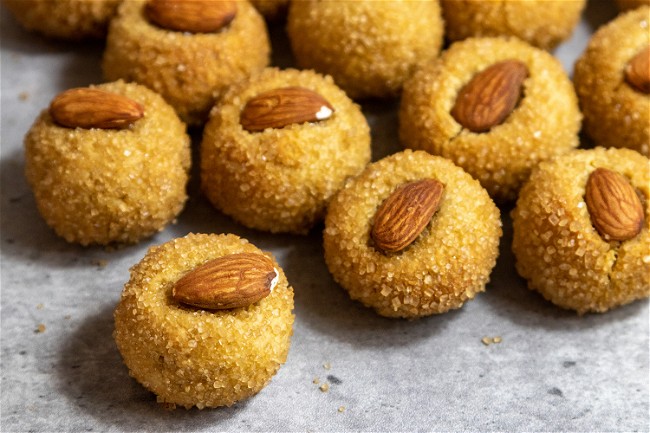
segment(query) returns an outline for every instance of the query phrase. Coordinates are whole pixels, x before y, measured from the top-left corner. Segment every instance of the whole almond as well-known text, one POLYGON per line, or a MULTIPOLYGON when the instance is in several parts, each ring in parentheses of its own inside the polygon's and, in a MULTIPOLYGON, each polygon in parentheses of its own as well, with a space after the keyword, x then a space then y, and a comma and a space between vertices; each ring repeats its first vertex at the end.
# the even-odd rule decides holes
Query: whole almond
POLYGON ((142 105, 125 96, 98 89, 88 88, 74 88, 63 92, 56 96, 50 105, 49 112, 54 121, 61 126, 72 128, 82 128, 121 129, 126 128, 144 116, 144 109, 142 105))
POLYGON ((470 82, 461 89, 451 113, 455 120, 463 126, 473 132, 487 132, 493 127, 502 123, 512 113, 522 94, 522 85, 528 74, 528 70, 525 64, 516 60, 506 60, 493 65, 474 76, 470 82))
POLYGON ((300 87, 286 87, 272 90, 262 93, 249 100, 240 115, 240 122, 245 131, 256 132, 269 128, 281 128, 293 124, 322 121, 331 117, 334 112, 332 105, 321 95, 311 90, 300 87))
POLYGON ((387 253, 398 252, 410 245, 420 234, 428 224, 440 205, 444 189, 444 185, 436 179, 425 179, 408 183, 400 186, 384 201, 375 214, 374 222, 371 232, 371 236, 377 248, 387 253))
POLYGON ((650 94, 650 45, 642 50, 634 57, 630 61, 627 65, 625 71, 625 76, 626 80, 632 87, 641 92, 646 94, 650 94))
POLYGON ((624 241, 634 238, 642 229, 644 222, 644 212, 642 204, 635 190, 626 177, 617 172, 603 168, 598 168, 590 174, 586 185, 585 200, 592 223, 600 235, 606 240, 624 241))
POLYGON ((189 272, 176 282, 172 290, 172 297, 178 302, 192 306, 207 309, 228 309, 248 306, 268 296, 277 282, 278 273, 270 259, 263 254, 249 253, 239 253, 225 256, 209 261, 189 272))
POLYGON ((223 0, 149 0, 145 9, 146 16, 151 22, 167 30, 196 33, 210 33, 217 32, 232 22, 237 13, 237 6, 235 1, 223 0))

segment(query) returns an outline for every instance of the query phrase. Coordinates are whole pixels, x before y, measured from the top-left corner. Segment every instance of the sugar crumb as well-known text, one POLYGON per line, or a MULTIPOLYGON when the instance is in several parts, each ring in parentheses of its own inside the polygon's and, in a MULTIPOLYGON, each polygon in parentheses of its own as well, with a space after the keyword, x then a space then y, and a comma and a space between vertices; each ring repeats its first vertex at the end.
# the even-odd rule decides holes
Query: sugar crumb
POLYGON ((331 368, 331 364, 328 362, 327 362, 323 364, 323 368, 327 370, 330 370, 331 368))
POLYGON ((343 412, 344 412, 346 408, 344 406, 340 406, 338 409, 338 412, 342 413, 343 412))
POLYGON ((325 383, 318 388, 324 393, 328 392, 330 387, 329 384, 325 383))
POLYGON ((36 305, 36 307, 38 310, 42 310, 44 307, 45 306, 41 303, 40 303, 36 305))
POLYGON ((314 384, 319 384, 320 382, 319 378, 317 377, 315 377, 312 382, 314 384))

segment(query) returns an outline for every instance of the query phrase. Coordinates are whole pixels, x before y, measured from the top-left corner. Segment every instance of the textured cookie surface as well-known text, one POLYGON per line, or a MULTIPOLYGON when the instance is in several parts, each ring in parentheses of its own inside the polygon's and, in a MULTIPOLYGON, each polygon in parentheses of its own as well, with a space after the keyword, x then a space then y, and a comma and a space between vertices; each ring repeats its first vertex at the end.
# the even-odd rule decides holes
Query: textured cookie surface
POLYGON ((231 88, 216 106, 209 122, 205 127, 201 150, 201 172, 202 188, 209 199, 216 207, 248 227, 275 232, 305 233, 324 216, 326 204, 333 194, 342 187, 346 178, 358 174, 370 160, 370 131, 362 111, 329 78, 307 71, 267 69, 262 74, 231 88), (268 128, 260 132, 250 132, 241 126, 241 112, 250 100, 265 92, 286 87, 302 87, 317 93, 328 101, 335 110, 331 117, 323 121, 290 124, 282 128, 268 128))
POLYGON ((455 43, 436 61, 419 69, 405 85, 399 113, 399 138, 405 147, 424 150, 450 159, 480 181, 496 201, 515 200, 517 192, 536 164, 552 156, 566 152, 578 146, 581 117, 574 89, 561 64, 548 53, 515 39, 493 38, 475 38, 455 43), (515 59, 527 66, 528 76, 523 83, 521 99, 504 122, 491 128, 488 132, 475 133, 464 127, 452 115, 452 111, 461 90, 475 75, 498 62, 515 59))
POLYGON ((233 235, 189 235, 150 249, 142 261, 131 269, 131 278, 124 288, 121 299, 114 313, 115 323, 114 338, 131 375, 144 386, 156 394, 159 402, 199 408, 229 405, 256 394, 262 389, 285 361, 288 353, 293 321, 293 293, 280 267, 274 264, 280 276, 277 285, 267 297, 250 306, 229 310, 204 310, 176 303, 170 296, 175 282, 192 269, 210 260, 236 253, 264 253, 245 240, 233 235))
POLYGON ((650 237, 648 216, 650 208, 650 161, 632 150, 596 148, 592 150, 580 150, 540 164, 522 190, 516 206, 512 213, 514 231, 513 246, 518 273, 528 280, 529 287, 538 291, 547 299, 564 308, 575 310, 580 313, 605 311, 650 295, 650 237), (602 237, 593 225, 585 199, 587 179, 596 168, 604 168, 618 172, 627 178, 640 196, 645 219, 641 232, 634 238, 621 242, 609 242, 602 237))
POLYGON ((646 6, 621 15, 611 22, 600 28, 592 37, 585 51, 576 63, 574 77, 575 86, 584 116, 585 129, 597 145, 605 147, 630 148, 650 157, 650 95, 639 92, 625 80, 625 71, 628 64, 639 52, 650 46, 650 7, 646 6))
POLYGON ((484 289, 497 258, 499 241, 502 232, 498 209, 480 184, 448 160, 419 151, 406 150, 372 164, 358 177, 348 182, 331 202, 325 222, 324 243, 326 263, 335 280, 350 293, 351 298, 375 309, 379 314, 390 317, 419 317, 444 312, 458 308, 484 289), (371 231, 377 209, 401 184, 423 179, 434 179, 444 184, 444 193, 438 210, 420 236, 409 246, 399 253, 385 254, 373 246, 371 231))
POLYGON ((42 112, 25 137, 26 176, 33 190, 39 211, 49 226, 68 241, 83 244, 134 243, 162 229, 180 213, 186 200, 186 187, 190 162, 190 140, 185 130, 185 125, 170 106, 158 95, 143 86, 118 81, 94 87, 99 89, 125 96, 144 106, 144 116, 126 129, 68 128, 57 125, 47 110, 42 112))
POLYGON ((438 55, 443 40, 443 24, 438 0, 416 1, 346 1, 326 0, 317 2, 311 1, 297 1, 290 4, 287 28, 293 51, 299 66, 303 68, 312 68, 322 73, 332 75, 335 81, 352 98, 397 96, 404 82, 417 65, 428 62, 438 55))

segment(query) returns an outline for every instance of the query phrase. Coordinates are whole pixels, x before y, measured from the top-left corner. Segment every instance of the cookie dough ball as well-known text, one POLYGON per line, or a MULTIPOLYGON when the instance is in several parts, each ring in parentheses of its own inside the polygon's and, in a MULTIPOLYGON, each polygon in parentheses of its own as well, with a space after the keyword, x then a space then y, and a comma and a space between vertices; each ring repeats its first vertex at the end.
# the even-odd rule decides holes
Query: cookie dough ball
POLYGON ((290 1, 291 0, 251 0, 251 2, 260 13, 266 18, 272 20, 276 20, 285 17, 290 1))
POLYGON ((329 77, 324 77, 311 71, 279 70, 271 67, 258 76, 232 87, 216 105, 211 118, 205 128, 201 149, 201 170, 202 188, 208 198, 216 208, 248 227, 273 232, 305 233, 324 216, 326 206, 332 195, 341 188, 347 178, 358 174, 370 160, 370 134, 369 127, 361 111, 329 77), (290 116, 310 114, 313 121, 299 116, 274 126, 265 120, 276 115, 283 119, 288 112, 290 116), (247 114, 249 107, 262 106, 262 114, 269 106, 268 116, 262 116, 253 122, 247 114))
POLYGON ((428 62, 437 56, 441 48, 443 36, 443 24, 438 0, 413 1, 350 1, 325 0, 321 1, 295 1, 290 4, 287 28, 292 48, 298 65, 303 68, 312 68, 322 73, 332 75, 335 81, 351 98, 386 97, 398 95, 404 82, 417 65, 428 62))
MULTIPOLYGON (((190 125, 202 125, 207 119, 209 111, 227 87, 261 70, 269 63, 270 45, 264 20, 248 1, 235 1, 234 18, 217 30, 198 32, 174 30, 155 24, 147 10, 147 3, 163 3, 152 0, 131 0, 123 3, 119 9, 117 17, 111 23, 103 60, 104 75, 109 80, 123 79, 144 84, 162 95, 176 110, 181 118, 190 125)), ((215 2, 215 4, 231 4, 234 2, 215 2)))
POLYGON ((324 239, 325 261, 335 280, 349 292, 351 298, 373 308, 381 315, 389 317, 415 318, 444 312, 461 307, 465 302, 484 290, 499 252, 499 240, 502 233, 499 210, 479 183, 449 160, 422 152, 406 150, 369 165, 361 175, 347 183, 331 202, 325 222, 324 239), (406 216, 394 225, 383 225, 399 233, 401 228, 414 226, 416 221, 427 225, 414 241, 400 251, 385 253, 379 246, 380 237, 373 233, 377 231, 378 209, 402 186, 426 179, 443 187, 438 209, 430 220, 426 218, 423 204, 436 192, 432 190, 409 195, 416 200, 398 200, 399 205, 392 206, 396 215, 406 216))
POLYGON ((72 40, 87 38, 105 38, 109 21, 114 15, 119 4, 123 0, 55 0, 3 0, 3 3, 23 27, 29 30, 37 32, 49 37, 72 40))
POLYGON ((648 79, 648 65, 650 54, 650 7, 643 7, 622 15, 598 30, 592 37, 585 51, 575 64, 574 82, 584 116, 585 130, 597 145, 605 147, 622 147, 634 149, 646 156, 650 156, 650 89, 648 79), (645 68, 646 90, 636 85, 634 79, 627 76, 633 63, 645 57, 645 66, 638 67, 642 72, 645 68))
MULTIPOLYGON (((581 117, 574 88, 559 62, 548 53, 516 39, 494 38, 472 38, 452 45, 438 60, 419 69, 405 85, 399 112, 399 138, 405 147, 424 150, 450 159, 480 181, 494 199, 503 202, 515 199, 518 191, 534 166, 552 156, 566 152, 578 146, 581 117), (524 70, 524 79, 514 95, 515 106, 501 121, 483 132, 476 132, 463 124, 452 113, 466 87, 480 74, 497 64, 512 61, 524 70)), ((487 105, 488 114, 495 112, 499 107, 487 105)), ((491 86, 479 85, 477 95, 491 86)), ((473 99, 484 101, 485 95, 473 99)), ((476 113, 485 108, 477 105, 476 113)))
MULTIPOLYGON (((124 129, 110 129, 60 126, 53 118, 50 110, 43 110, 25 137, 25 168, 27 180, 32 187, 38 209, 48 225, 69 242, 83 244, 134 243, 161 230, 180 213, 186 200, 185 190, 190 162, 189 138, 182 123, 172 108, 158 95, 143 86, 119 81, 90 87, 90 91, 102 90, 112 95, 122 95, 134 104, 139 104, 144 116, 124 129)), ((106 96, 92 101, 99 113, 106 96)), ((87 105, 82 110, 87 114, 90 110, 87 105)))
MULTIPOLYGON (((512 213, 514 234, 512 247, 516 258, 516 267, 520 275, 528 280, 529 287, 540 292, 544 297, 560 307, 575 310, 579 313, 602 312, 650 295, 650 235, 648 213, 650 209, 650 161, 632 150, 596 148, 592 150, 580 150, 540 164, 522 190, 516 206, 512 213), (627 240, 613 240, 594 226, 595 215, 587 200, 588 194, 587 185, 590 178, 597 169, 607 169, 620 174, 632 187, 640 198, 639 204, 645 217, 639 234, 627 240)), ((618 197, 622 189, 617 187, 607 188, 607 194, 602 197, 609 202, 609 209, 620 209, 618 197)), ((627 200, 628 206, 634 200, 627 200)))
POLYGON ((446 35, 449 40, 456 41, 472 37, 514 36, 542 49, 551 50, 561 42, 569 38, 578 22, 585 5, 586 0, 508 0, 490 1, 480 0, 441 0, 442 9, 447 31, 446 35))
POLYGON ((155 393, 160 403, 202 408, 206 407, 229 406, 240 400, 250 397, 264 388, 286 359, 289 348, 293 321, 293 293, 280 266, 267 254, 245 240, 233 235, 190 235, 150 249, 141 262, 131 268, 131 277, 125 287, 114 314, 115 324, 114 338, 131 375, 145 387, 155 393), (194 307, 175 301, 172 293, 174 286, 180 278, 209 261, 240 253, 261 255, 274 264, 278 280, 268 296, 250 305, 232 309, 216 310, 194 307))
POLYGON ((617 5, 620 11, 625 11, 643 6, 647 6, 646 5, 650 6, 650 0, 616 0, 617 5))

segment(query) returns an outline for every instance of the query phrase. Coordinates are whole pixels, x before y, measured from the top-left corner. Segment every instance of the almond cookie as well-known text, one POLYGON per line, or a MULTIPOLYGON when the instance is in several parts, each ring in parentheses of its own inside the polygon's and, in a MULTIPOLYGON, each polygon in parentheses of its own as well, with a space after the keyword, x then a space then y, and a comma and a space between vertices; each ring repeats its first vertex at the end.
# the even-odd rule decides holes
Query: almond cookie
POLYGON ((650 160, 631 150, 596 148, 592 150, 579 150, 540 164, 522 190, 512 215, 514 235, 512 248, 516 258, 516 267, 520 275, 528 280, 529 287, 540 292, 544 297, 560 307, 574 310, 581 314, 589 312, 601 312, 650 296, 650 236, 648 214, 650 207, 650 160))
POLYGON ((273 232, 305 233, 324 216, 326 206, 332 195, 342 187, 346 179, 359 173, 370 160, 370 134, 369 127, 361 111, 329 77, 324 77, 311 71, 285 70, 269 68, 261 74, 230 88, 215 107, 211 118, 205 128, 201 148, 201 171, 202 189, 215 207, 248 227, 273 232))
POLYGON ((443 24, 438 0, 412 1, 347 1, 325 0, 321 1, 296 1, 291 3, 288 16, 287 29, 293 51, 298 65, 303 68, 312 68, 319 72, 331 75, 337 84, 353 99, 372 97, 398 96, 404 82, 417 65, 430 61, 438 55, 443 40, 443 24))
POLYGON ((359 176, 349 181, 331 202, 325 222, 324 239, 325 261, 335 280, 348 291, 351 298, 373 308, 382 316, 412 318, 442 313, 458 308, 484 290, 499 252, 499 242, 502 232, 499 210, 479 183, 449 160, 423 152, 406 150, 369 165, 359 176))
POLYGON ((183 123, 169 105, 157 94, 143 86, 119 81, 86 88, 72 89, 55 98, 49 109, 42 112, 25 137, 25 170, 27 179, 32 188, 38 209, 48 225, 69 242, 83 244, 134 243, 161 230, 180 213, 186 200, 186 186, 190 161, 190 140, 183 123))
POLYGON ((59 39, 74 40, 88 38, 105 38, 109 21, 114 15, 121 0, 55 0, 4 0, 2 2, 24 28, 40 33, 45 36, 59 39))
POLYGON ((156 395, 159 402, 166 405, 203 408, 208 407, 228 406, 257 393, 265 387, 286 359, 289 348, 293 322, 293 292, 281 268, 270 255, 235 235, 219 235, 191 234, 150 249, 142 260, 131 269, 131 277, 125 286, 114 314, 115 324, 114 338, 131 376, 156 395), (219 294, 228 294, 227 302, 219 304, 219 294), (210 281, 210 287, 201 284, 210 281), (258 295, 251 299, 251 293, 258 295))
POLYGON ((161 94, 176 110, 181 118, 190 125, 202 125, 207 119, 209 111, 228 86, 261 70, 269 63, 270 45, 264 20, 248 1, 174 0, 132 0, 123 3, 111 24, 103 60, 103 71, 107 80, 123 79, 143 84, 161 94))
POLYGON ((602 27, 592 36, 586 50, 575 64, 574 82, 584 116, 585 130, 597 145, 605 147, 623 147, 633 149, 646 156, 650 155, 650 8, 646 6, 618 16, 611 22, 602 27))
POLYGON ((586 0, 450 0, 441 0, 442 8, 447 30, 446 35, 449 40, 456 41, 472 37, 514 36, 542 49, 551 50, 561 42, 570 37, 579 20, 586 3, 586 0))
POLYGON ((578 146, 581 117, 574 89, 561 64, 548 53, 516 39, 494 38, 472 38, 454 44, 436 61, 419 69, 405 85, 399 112, 399 138, 405 147, 424 150, 450 159, 480 181, 494 199, 500 203, 515 199, 518 191, 534 166, 552 156, 566 152, 578 146))

